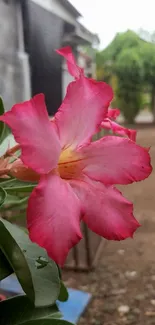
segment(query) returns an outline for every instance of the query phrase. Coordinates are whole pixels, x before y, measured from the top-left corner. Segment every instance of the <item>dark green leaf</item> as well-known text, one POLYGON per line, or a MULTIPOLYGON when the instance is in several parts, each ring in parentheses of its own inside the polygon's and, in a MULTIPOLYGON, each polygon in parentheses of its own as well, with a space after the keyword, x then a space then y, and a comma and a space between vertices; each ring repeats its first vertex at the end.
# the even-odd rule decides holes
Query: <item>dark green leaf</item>
MULTIPOLYGON (((23 289, 30 299, 33 301, 35 300, 35 295, 34 290, 33 283, 30 270, 27 263, 26 259, 22 251, 22 250, 16 241, 16 236, 12 230, 11 232, 9 225, 14 228, 14 226, 13 226, 7 222, 7 221, 0 218, 0 247, 3 253, 16 274, 19 281, 23 289)), ((18 236, 18 229, 16 230, 17 229, 14 230, 16 231, 18 236)), ((24 237, 24 232, 23 235, 24 237)))
POLYGON ((58 270, 57 266, 54 261, 48 258, 46 251, 30 241, 28 235, 22 230, 18 227, 4 220, 0 219, 0 242, 1 248, 3 252, 9 261, 13 268, 24 291, 28 296, 34 302, 37 307, 45 306, 49 306, 53 304, 57 299, 59 295, 60 289, 60 282, 58 270))
POLYGON ((2 98, 0 96, 0 116, 4 114, 4 112, 5 112, 2 98))
POLYGON ((13 270, 10 265, 5 256, 0 249, 0 281, 7 277, 8 276, 13 273, 13 270))
POLYGON ((59 319, 50 319, 46 318, 46 319, 35 320, 26 322, 21 325, 73 325, 73 324, 67 321, 59 319))
MULTIPOLYGON (((3 138, 4 128, 5 130, 5 125, 1 120, 0 122, 0 142, 1 142, 3 138)), ((1 96, 0 99, 0 115, 3 115, 4 111, 4 107, 3 102, 1 96)))
POLYGON ((58 300, 63 302, 67 301, 69 296, 68 293, 67 289, 62 281, 61 282, 61 286, 59 295, 58 300))
POLYGON ((55 318, 59 318, 62 316, 58 309, 59 308, 55 305, 48 307, 39 308, 35 308, 34 306, 26 296, 19 296, 1 302, 0 305, 0 320, 1 320, 0 324, 3 325, 19 325, 25 323, 25 322, 34 320, 48 318, 48 319, 55 318))
POLYGON ((60 266, 57 264, 59 274, 60 280, 62 278, 62 274, 60 266))
POLYGON ((0 188, 0 206, 3 204, 7 196, 7 194, 5 190, 1 187, 0 188))
MULTIPOLYGON (((0 178, 0 184, 4 184, 4 186, 6 182, 6 186, 9 181, 10 183, 10 179, 8 179, 0 178)), ((12 181, 16 179, 12 178, 11 181, 12 179, 12 181)), ((2 187, 3 187, 3 186, 2 185, 2 187)))

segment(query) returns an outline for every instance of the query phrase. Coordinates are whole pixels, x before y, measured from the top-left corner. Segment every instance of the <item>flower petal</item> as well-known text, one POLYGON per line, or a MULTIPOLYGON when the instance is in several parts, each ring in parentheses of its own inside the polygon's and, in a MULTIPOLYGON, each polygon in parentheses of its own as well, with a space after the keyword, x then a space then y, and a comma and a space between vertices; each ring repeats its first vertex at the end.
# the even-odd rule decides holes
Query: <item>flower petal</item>
POLYGON ((60 152, 60 145, 58 137, 55 130, 52 126, 52 123, 49 121, 43 94, 39 94, 34 97, 29 101, 14 105, 12 109, 0 117, 0 120, 6 123, 11 129, 16 141, 20 144, 22 152, 21 159, 23 163, 34 170, 39 173, 47 173, 51 170, 57 166, 58 159, 60 152))
POLYGON ((66 46, 68 47, 59 48, 61 49, 56 50, 56 52, 64 57, 67 61, 68 71, 73 77, 77 79, 80 78, 81 75, 83 75, 83 69, 77 66, 74 56, 72 52, 72 50, 70 46, 66 46))
POLYGON ((26 166, 25 166, 21 160, 22 159, 16 159, 11 165, 11 167, 9 173, 14 177, 15 177, 20 180, 25 181, 30 181, 34 182, 36 181, 38 182, 40 178, 40 175, 33 170, 26 166))
POLYGON ((101 123, 106 115, 109 104, 112 99, 113 95, 112 90, 110 86, 103 82, 97 82, 93 80, 86 79, 84 76, 79 79, 70 83, 67 89, 67 93, 65 98, 61 106, 55 116, 55 122, 57 126, 62 148, 70 146, 73 149, 85 143, 89 142, 93 134, 98 130, 101 123))
POLYGON ((38 185, 31 194, 28 205, 27 217, 27 221, 29 232, 30 238, 31 240, 47 250, 48 255, 58 264, 63 265, 67 256, 69 250, 76 244, 77 244, 82 237, 80 229, 81 209, 80 201, 68 183, 62 180, 59 176, 50 174, 47 176, 42 176, 42 177, 38 185))
POLYGON ((120 135, 129 137, 131 140, 136 141, 136 139, 137 131, 135 130, 126 128, 120 125, 115 122, 110 120, 109 118, 105 118, 101 124, 101 127, 108 130, 112 130, 113 132, 114 133, 120 135))
POLYGON ((129 237, 132 237, 136 229, 140 226, 136 219, 134 218, 133 213, 133 205, 125 198, 122 195, 117 189, 111 186, 107 187, 100 183, 95 182, 89 183, 85 182, 71 181, 71 185, 76 193, 79 197, 85 210, 83 221, 87 224, 90 229, 99 235, 107 239, 112 240, 122 240, 129 237))
POLYGON ((128 139, 115 136, 106 136, 101 139, 86 146, 79 148, 77 152, 79 155, 79 163, 83 168, 83 173, 93 179, 104 183, 109 185, 116 184, 128 184, 133 182, 142 180, 146 178, 151 174, 152 168, 150 164, 150 156, 147 150, 138 145, 132 141, 128 139))
POLYGON ((115 119, 114 120, 120 115, 120 110, 118 109, 113 109, 109 108, 108 110, 107 117, 111 119, 115 119))

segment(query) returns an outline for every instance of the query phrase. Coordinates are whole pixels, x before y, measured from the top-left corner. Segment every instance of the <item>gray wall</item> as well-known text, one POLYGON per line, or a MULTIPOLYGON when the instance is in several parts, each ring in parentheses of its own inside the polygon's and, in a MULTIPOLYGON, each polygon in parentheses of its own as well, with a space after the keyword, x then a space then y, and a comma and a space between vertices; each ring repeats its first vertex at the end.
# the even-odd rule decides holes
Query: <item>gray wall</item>
POLYGON ((19 101, 23 100, 23 82, 21 61, 17 52, 18 46, 17 20, 16 4, 16 0, 12 0, 6 1, 0 0, 0 96, 2 96, 6 110, 11 109, 12 105, 19 101))

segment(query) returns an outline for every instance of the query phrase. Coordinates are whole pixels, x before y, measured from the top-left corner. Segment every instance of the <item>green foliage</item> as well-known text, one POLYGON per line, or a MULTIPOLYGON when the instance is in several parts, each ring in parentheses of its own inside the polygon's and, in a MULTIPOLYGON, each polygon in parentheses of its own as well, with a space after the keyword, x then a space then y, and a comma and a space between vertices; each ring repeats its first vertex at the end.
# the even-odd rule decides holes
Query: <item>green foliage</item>
POLYGON ((5 201, 7 194, 5 190, 1 187, 0 188, 0 206, 2 206, 5 201))
POLYGON ((13 273, 13 270, 7 259, 4 254, 3 254, 1 250, 0 251, 0 281, 4 279, 8 276, 13 273))
MULTIPOLYGON (((51 319, 45 318, 47 319, 43 318, 45 319, 41 319, 30 321, 23 323, 21 324, 24 325, 73 325, 73 324, 67 321, 59 319, 51 319)), ((17 325, 19 325, 18 323, 17 325)))
POLYGON ((118 87, 116 93, 118 106, 121 110, 126 120, 130 123, 134 123, 134 119, 138 113, 141 108, 142 110, 142 94, 141 90, 143 81, 143 66, 141 58, 135 47, 131 47, 133 48, 123 50, 118 57, 115 66, 115 72, 117 76, 118 80, 118 87))
POLYGON ((37 308, 35 308, 31 301, 25 296, 17 296, 19 297, 12 298, 4 301, 0 303, 0 305, 1 325, 18 325, 27 323, 27 321, 32 321, 40 319, 45 319, 59 318, 62 316, 58 309, 57 305, 53 305, 49 307, 37 308))
POLYGON ((145 42, 145 43, 142 48, 141 46, 140 52, 142 56, 143 63, 144 69, 144 81, 149 84, 155 86, 155 44, 145 42))
POLYGON ((56 321, 62 316, 55 304, 55 300, 66 301, 68 298, 68 293, 62 281, 60 281, 60 275, 59 270, 54 261, 50 260, 44 250, 31 242, 25 232, 18 227, 0 218, 0 281, 15 271, 15 273, 22 287, 26 294, 25 296, 20 296, 9 299, 0 303, 1 325, 46 325, 67 325, 71 324, 62 320, 56 321))
POLYGON ((64 302, 68 300, 68 295, 69 297, 67 289, 62 281, 61 282, 60 292, 59 295, 58 300, 64 302))
POLYGON ((150 90, 152 98, 152 106, 155 110, 155 72, 155 44, 152 44, 141 39, 137 34, 129 30, 124 33, 118 33, 112 42, 105 50, 98 53, 96 57, 98 79, 103 80, 111 84, 115 92, 114 105, 118 106, 129 123, 133 123, 134 119, 140 110, 144 108, 144 97, 143 92, 146 87, 150 90), (113 80, 115 80, 115 84, 113 87, 113 80))
POLYGON ((141 42, 142 42, 139 37, 136 33, 130 30, 126 31, 128 32, 122 33, 118 33, 115 37, 114 39, 106 49, 102 51, 97 53, 96 60, 97 66, 101 65, 104 63, 110 63, 116 62, 117 58, 124 49, 129 49, 141 46, 141 42))
POLYGON ((12 194, 22 193, 26 193, 28 192, 30 194, 32 190, 33 190, 36 185, 36 183, 34 183, 26 182, 15 179, 7 179, 7 180, 3 178, 0 179, 0 184, 7 193, 12 194))
MULTIPOLYGON (((11 132, 8 126, 1 121, 0 122, 0 145, 1 143, 0 152, 0 156, 5 153, 5 152, 8 148, 8 144, 10 147, 16 143, 14 139, 13 135, 11 135, 11 132)), ((5 112, 2 98, 0 96, 0 115, 3 115, 4 111, 5 112)))
POLYGON ((57 265, 53 261, 49 259, 46 253, 43 249, 32 243, 29 239, 27 234, 22 230, 18 227, 2 219, 0 221, 0 247, 3 253, 16 274, 19 281, 24 291, 32 302, 38 307, 51 305, 55 302, 59 295, 60 289, 60 282, 58 270, 57 265))
POLYGON ((128 84, 132 83, 132 87, 134 88, 136 87, 140 88, 140 84, 143 79, 143 66, 141 58, 135 47, 131 48, 126 48, 121 51, 117 58, 116 64, 114 65, 115 71, 116 75, 117 73, 118 78, 125 82, 125 85, 128 81, 128 84), (138 80, 138 85, 133 83, 137 82, 138 80))
POLYGON ((119 89, 118 87, 116 94, 117 98, 117 106, 119 107, 123 114, 126 120, 129 124, 133 124, 134 122, 134 120, 139 111, 143 106, 142 105, 142 95, 140 91, 136 91, 132 88, 126 86, 126 89, 123 82, 122 84, 120 81, 119 85, 119 89))
POLYGON ((1 178, 0 181, 1 188, 0 193, 0 199, 5 192, 5 195, 3 202, 0 202, 1 204, 1 213, 3 213, 3 216, 7 218, 8 214, 11 218, 11 222, 15 221, 20 218, 21 219, 25 218, 25 213, 29 196, 36 184, 34 183, 23 182, 15 179, 7 179, 1 178))
MULTIPOLYGON (((3 139, 3 135, 5 131, 5 124, 4 123, 0 121, 0 141, 1 143, 3 139)), ((3 102, 1 96, 0 99, 0 115, 3 115, 4 111, 4 107, 3 102)))

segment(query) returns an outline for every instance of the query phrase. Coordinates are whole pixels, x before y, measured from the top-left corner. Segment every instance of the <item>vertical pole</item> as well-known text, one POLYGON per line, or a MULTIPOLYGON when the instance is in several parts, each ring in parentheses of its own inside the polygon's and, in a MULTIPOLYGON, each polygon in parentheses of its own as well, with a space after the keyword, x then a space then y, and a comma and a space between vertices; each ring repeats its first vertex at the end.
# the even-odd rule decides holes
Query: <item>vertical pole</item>
POLYGON ((86 260, 88 269, 90 269, 92 267, 91 254, 90 250, 91 250, 89 238, 89 231, 85 223, 83 224, 84 228, 84 238, 85 242, 86 256, 86 260))
POLYGON ((79 264, 78 252, 78 248, 77 244, 74 248, 73 246, 73 252, 74 266, 76 270, 78 270, 79 264))

